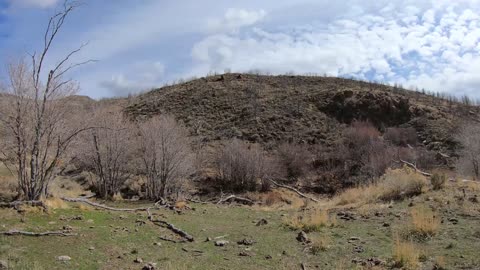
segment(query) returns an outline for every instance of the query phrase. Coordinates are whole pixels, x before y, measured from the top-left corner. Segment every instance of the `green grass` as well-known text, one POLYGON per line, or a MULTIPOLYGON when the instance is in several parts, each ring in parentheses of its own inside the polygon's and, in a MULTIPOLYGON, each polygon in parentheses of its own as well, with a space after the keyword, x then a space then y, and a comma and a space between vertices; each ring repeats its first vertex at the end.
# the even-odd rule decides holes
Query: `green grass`
MULTIPOLYGON (((394 233, 402 232, 409 221, 408 201, 389 208, 378 206, 374 209, 354 212, 357 219, 353 221, 338 220, 337 227, 326 226, 308 234, 311 238, 322 237, 329 239, 329 247, 321 252, 311 252, 295 239, 299 231, 288 229, 284 224, 286 217, 296 214, 295 210, 265 211, 247 207, 206 205, 192 205, 196 209, 179 215, 167 210, 158 210, 156 214, 163 215, 165 219, 193 235, 197 240, 192 243, 172 243, 159 240, 160 236, 174 237, 170 231, 150 223, 140 226, 136 225, 136 219, 146 220, 146 214, 79 209, 75 203, 68 209, 58 209, 48 214, 36 212, 19 214, 12 210, 0 210, 0 230, 21 229, 35 231, 58 230, 67 225, 72 227, 79 237, 47 237, 39 238, 20 236, 0 236, 0 260, 7 260, 14 269, 141 269, 143 265, 134 263, 136 257, 142 258, 144 262, 156 262, 160 269, 299 269, 302 262, 310 269, 357 269, 351 259, 376 257, 391 263, 394 233), (235 243, 245 238, 255 239, 256 243, 248 250, 252 257, 243 257, 238 254, 246 248, 235 243), (231 243, 224 247, 215 247, 213 242, 204 242, 207 237, 213 238, 222 236, 231 243), (67 263, 56 262, 56 256, 68 255, 73 259, 67 263), (60 217, 84 216, 82 220, 64 221, 60 217), (268 225, 256 226, 255 222, 262 218, 268 219, 268 225), (186 252, 181 249, 203 251, 199 257, 192 252, 186 252), (362 246, 363 252, 358 253, 354 250, 356 245, 362 246), (359 240, 349 241, 350 237, 358 237, 359 240), (373 214, 378 211, 382 212, 380 216, 373 214), (161 242, 161 246, 155 246, 155 242, 161 242), (383 227, 385 222, 392 226, 383 227)), ((476 237, 476 231, 480 236, 480 206, 466 202, 452 202, 447 206, 440 202, 445 207, 439 212, 445 221, 436 235, 427 241, 417 242, 420 251, 427 256, 422 265, 426 269, 432 269, 434 258, 443 256, 449 269, 480 267, 480 259, 477 254, 480 249, 480 239, 476 237), (453 213, 459 221, 456 225, 446 221, 453 213), (476 215, 463 215, 462 209, 467 207, 476 215)), ((425 202, 425 197, 418 197, 415 203, 435 206, 436 202, 425 202)), ((438 191, 434 195, 442 198, 447 196, 438 191)))

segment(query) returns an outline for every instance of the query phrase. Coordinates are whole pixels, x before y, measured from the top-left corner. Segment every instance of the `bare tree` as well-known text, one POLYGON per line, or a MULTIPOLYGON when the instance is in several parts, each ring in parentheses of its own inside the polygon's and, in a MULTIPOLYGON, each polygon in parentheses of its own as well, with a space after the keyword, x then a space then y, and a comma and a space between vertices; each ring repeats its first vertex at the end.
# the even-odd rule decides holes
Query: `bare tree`
POLYGON ((134 135, 131 123, 124 119, 120 111, 106 107, 95 109, 91 118, 92 125, 97 126, 80 135, 77 146, 78 155, 77 156, 80 166, 94 174, 92 178, 92 183, 98 196, 105 198, 103 199, 111 198, 120 191, 123 184, 131 174, 132 169, 129 166, 133 160, 134 148, 134 135))
POLYGON ((471 175, 475 177, 475 179, 479 179, 480 173, 480 138, 478 135, 480 132, 480 124, 476 123, 470 123, 464 125, 459 131, 456 137, 461 144, 461 148, 459 152, 459 157, 457 166, 458 170, 467 175, 471 175))
POLYGON ((252 191, 256 190, 258 181, 260 180, 262 185, 262 189, 265 190, 269 188, 269 182, 267 178, 269 178, 272 172, 272 164, 265 155, 262 149, 257 144, 250 144, 234 139, 226 144, 224 148, 219 153, 216 161, 216 165, 220 179, 225 188, 231 189, 237 191, 252 191))
POLYGON ((148 198, 157 200, 169 196, 178 196, 184 185, 185 181, 192 173, 194 169, 194 161, 187 130, 176 122, 173 118, 166 116, 159 116, 139 124, 140 130, 140 136, 138 139, 140 148, 142 169, 147 178, 147 194, 148 198))
POLYGON ((36 200, 47 195, 50 181, 57 175, 59 165, 73 139, 87 128, 76 125, 72 125, 72 121, 67 121, 69 111, 62 100, 78 91, 78 85, 73 81, 65 78, 66 73, 76 67, 89 62, 70 64, 70 58, 81 50, 84 45, 70 52, 48 71, 45 68, 49 52, 67 17, 79 5, 65 1, 60 11, 51 17, 44 34, 43 47, 39 54, 35 53, 30 55, 31 64, 24 59, 11 63, 7 67, 8 79, 3 88, 6 93, 1 99, 0 114, 1 132, 3 142, 0 149, 3 163, 17 176, 21 197, 28 200, 36 200))

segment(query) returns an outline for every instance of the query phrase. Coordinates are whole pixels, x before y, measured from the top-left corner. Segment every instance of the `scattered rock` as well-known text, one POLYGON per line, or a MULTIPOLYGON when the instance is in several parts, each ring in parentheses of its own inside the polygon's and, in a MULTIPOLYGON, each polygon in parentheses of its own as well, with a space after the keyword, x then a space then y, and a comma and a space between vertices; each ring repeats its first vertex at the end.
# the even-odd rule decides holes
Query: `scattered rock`
POLYGON ((359 237, 353 236, 351 237, 350 237, 348 241, 350 242, 354 241, 358 241, 361 239, 359 237))
POLYGON ((306 233, 303 231, 302 231, 297 235, 296 239, 298 239, 296 240, 302 243, 310 243, 311 241, 308 237, 306 233))
POLYGON ((386 262, 377 258, 372 257, 367 259, 356 258, 352 260, 352 263, 366 267, 383 266, 387 265, 386 264, 386 262))
POLYGON ((242 240, 237 242, 237 244, 242 245, 248 246, 252 245, 256 243, 257 242, 251 239, 246 239, 246 238, 242 240))
POLYGON ((241 251, 238 255, 242 257, 252 257, 253 255, 253 254, 246 251, 241 251))
POLYGON ((385 222, 381 225, 384 227, 390 227, 390 224, 386 222, 385 222))
POLYGON ((154 246, 162 246, 162 243, 160 242, 156 242, 155 241, 154 246))
POLYGON ((96 250, 94 249, 96 248, 92 246, 88 248, 90 251, 96 250))
POLYGON ((448 218, 448 221, 455 225, 459 223, 457 222, 459 222, 457 218, 448 218))
POLYGON ((156 263, 152 263, 150 262, 143 266, 142 270, 154 270, 158 268, 156 268, 157 264, 156 263))
POLYGON ((348 221, 351 221, 356 220, 355 216, 352 214, 354 213, 341 211, 337 213, 337 215, 340 219, 348 221))
POLYGON ((266 255, 265 258, 266 259, 268 260, 272 259, 272 256, 270 255, 266 255))
POLYGON ((0 260, 0 270, 7 270, 8 268, 8 263, 6 261, 0 260))
POLYGON ((215 244, 214 242, 215 246, 217 246, 222 247, 227 245, 229 242, 230 241, 224 240, 217 240, 216 242, 215 240, 215 244))
POLYGON ((355 246, 354 248, 354 252, 358 253, 362 253, 366 250, 361 246, 355 246))
POLYGON ((135 257, 134 263, 143 263, 143 259, 139 257, 137 257, 136 259, 135 257))
POLYGON ((63 226, 62 230, 65 232, 72 232, 73 231, 73 227, 69 226, 70 225, 66 225, 64 226, 63 226))
POLYGON ((127 218, 125 217, 127 216, 121 215, 120 214, 119 219, 123 220, 127 218))
POLYGON ((211 237, 207 237, 205 241, 205 242, 209 242, 213 240, 212 239, 211 237))
POLYGON ((59 261, 66 262, 71 260, 71 257, 64 255, 60 256, 58 256, 57 259, 59 261))
POLYGON ((267 223, 269 222, 265 219, 262 219, 256 223, 256 226, 261 226, 269 224, 267 223))

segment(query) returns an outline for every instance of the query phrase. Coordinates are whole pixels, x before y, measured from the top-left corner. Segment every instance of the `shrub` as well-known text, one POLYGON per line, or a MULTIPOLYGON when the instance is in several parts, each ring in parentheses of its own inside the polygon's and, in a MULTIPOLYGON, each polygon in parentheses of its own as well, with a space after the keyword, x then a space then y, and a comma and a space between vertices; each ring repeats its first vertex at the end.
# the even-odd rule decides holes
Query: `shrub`
POLYGON ((435 173, 431 176, 430 180, 432 185, 433 190, 440 190, 444 188, 446 181, 446 176, 445 174, 441 174, 435 173))
POLYGON ((393 253, 394 267, 396 268, 413 269, 417 269, 420 255, 416 246, 411 242, 404 242, 399 239, 399 237, 396 237, 393 248, 393 253))
POLYGON ((285 171, 286 176, 291 179, 296 179, 301 177, 305 175, 307 169, 309 157, 310 154, 305 146, 296 144, 285 143, 279 146, 278 151, 278 155, 279 161, 282 167, 285 171))
POLYGON ((398 128, 394 127, 396 128, 389 128, 385 131, 384 135, 384 139, 394 145, 399 146, 405 146, 409 145, 414 146, 417 144, 417 137, 416 130, 413 128, 398 128))
POLYGON ((329 227, 337 226, 337 221, 335 216, 330 217, 330 216, 326 210, 316 210, 312 212, 303 216, 296 215, 290 218, 285 221, 285 225, 289 228, 293 230, 302 230, 306 232, 312 232, 321 230, 321 228, 331 226, 329 227))
POLYGON ((315 255, 320 253, 323 252, 327 251, 330 247, 331 240, 328 238, 324 236, 320 237, 315 237, 311 239, 310 250, 311 253, 315 255))
POLYGON ((216 163, 216 168, 218 172, 220 181, 224 188, 236 191, 253 191, 257 190, 258 179, 261 181, 261 190, 269 190, 269 183, 268 178, 271 173, 272 165, 260 147, 255 144, 249 144, 235 139, 226 144, 217 156, 216 163))
POLYGON ((388 170, 381 180, 381 192, 380 199, 384 201, 397 200, 402 200, 402 199, 420 195, 423 191, 427 184, 425 177, 409 169, 405 168, 404 169, 388 170))
POLYGON ((5 176, 0 176, 0 202, 4 201, 5 202, 13 201, 18 194, 18 183, 14 176, 9 177, 5 176))
POLYGON ((337 205, 345 205, 357 203, 372 203, 380 201, 402 200, 402 199, 418 195, 422 193, 427 184, 425 177, 407 168, 402 169, 388 170, 384 176, 380 178, 378 182, 368 185, 348 189, 336 196, 335 200, 337 205))
POLYGON ((424 238, 427 237, 431 237, 435 235, 438 231, 440 227, 440 219, 430 209, 423 207, 415 208, 411 210, 412 225, 411 232, 417 236, 424 238))

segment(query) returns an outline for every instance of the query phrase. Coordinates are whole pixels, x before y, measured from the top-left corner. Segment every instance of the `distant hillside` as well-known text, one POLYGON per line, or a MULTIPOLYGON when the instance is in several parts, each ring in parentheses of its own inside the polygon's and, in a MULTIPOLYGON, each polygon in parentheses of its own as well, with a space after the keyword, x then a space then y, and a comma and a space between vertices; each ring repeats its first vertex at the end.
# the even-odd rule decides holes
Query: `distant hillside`
POLYGON ((353 120, 369 120, 381 130, 395 126, 415 128, 419 139, 428 149, 451 153, 455 145, 452 135, 461 120, 478 119, 479 113, 478 107, 468 107, 459 103, 451 102, 417 92, 409 91, 388 86, 340 78, 296 76, 272 76, 237 74, 225 74, 195 80, 158 89, 139 96, 125 110, 126 114, 133 118, 142 118, 163 113, 171 114, 184 122, 194 135, 201 136, 204 141, 226 139, 235 137, 267 145, 271 145, 283 141, 329 144, 338 139, 345 127, 353 120))

